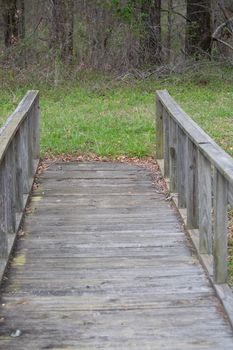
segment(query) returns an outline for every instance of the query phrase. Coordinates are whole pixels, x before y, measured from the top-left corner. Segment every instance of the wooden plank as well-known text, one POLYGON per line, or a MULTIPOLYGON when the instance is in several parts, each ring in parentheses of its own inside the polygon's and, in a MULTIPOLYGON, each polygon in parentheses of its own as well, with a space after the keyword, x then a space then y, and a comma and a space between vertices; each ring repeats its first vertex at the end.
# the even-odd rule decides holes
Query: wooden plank
POLYGON ((44 163, 49 167, 47 171, 53 170, 54 171, 58 171, 58 172, 62 170, 68 171, 72 171, 77 172, 77 169, 79 172, 86 171, 103 171, 107 175, 109 171, 116 171, 137 172, 144 173, 144 169, 138 165, 137 164, 123 163, 125 162, 120 163, 116 161, 106 162, 95 161, 87 162, 88 161, 82 162, 83 161, 77 162, 62 162, 57 161, 56 163, 49 161, 44 163))
POLYGON ((23 167, 22 160, 22 145, 20 131, 18 131, 15 136, 15 144, 14 151, 15 157, 14 161, 15 165, 15 174, 16 178, 15 185, 15 208, 17 212, 22 212, 24 203, 23 202, 23 179, 22 172, 23 174, 22 167, 23 167))
POLYGON ((6 216, 7 210, 6 203, 6 193, 5 189, 7 185, 6 184, 6 178, 7 180, 6 173, 6 159, 4 158, 1 164, 0 169, 0 209, 1 207, 0 214, 0 228, 1 232, 7 232, 6 216))
POLYGON ((170 168, 169 172, 170 176, 170 184, 169 182, 170 187, 170 191, 173 193, 177 192, 177 129, 177 125, 173 120, 171 117, 169 120, 169 160, 170 168))
POLYGON ((142 170, 127 171, 123 169, 118 170, 110 169, 106 171, 100 170, 91 169, 75 171, 70 169, 64 170, 62 167, 59 171, 52 165, 47 171, 41 174, 40 179, 48 179, 55 180, 55 179, 63 181, 65 180, 64 175, 65 175, 67 179, 80 179, 84 180, 101 179, 107 180, 110 179, 129 180, 136 179, 140 180, 145 179, 151 179, 151 175, 141 171, 142 170))
POLYGON ((35 100, 34 105, 33 103, 34 109, 33 116, 33 124, 34 126, 32 131, 33 133, 33 144, 32 142, 33 148, 33 159, 38 160, 40 157, 40 114, 39 97, 39 93, 38 93, 35 100))
POLYGON ((233 161, 232 157, 216 144, 212 143, 213 144, 200 144, 199 147, 203 153, 209 160, 218 170, 229 182, 231 184, 233 184, 233 161))
POLYGON ((15 184, 16 180, 15 175, 14 149, 14 140, 10 145, 6 153, 5 158, 5 171, 6 171, 4 175, 6 178, 4 182, 5 186, 4 191, 5 191, 6 211, 6 229, 7 233, 14 233, 16 228, 16 219, 15 198, 15 184))
POLYGON ((186 196, 187 204, 187 227, 190 229, 194 229, 198 228, 199 224, 199 209, 198 192, 199 194, 198 185, 198 151, 196 145, 192 141, 188 140, 188 146, 186 163, 187 181, 187 198, 186 196))
POLYGON ((220 172, 216 170, 215 173, 214 201, 214 263, 214 281, 217 283, 227 283, 227 242, 228 244, 227 235, 227 197, 228 185, 226 180, 220 172))
POLYGON ((28 194, 30 190, 30 177, 29 160, 28 145, 29 141, 28 136, 28 124, 26 120, 22 123, 19 133, 20 133, 20 141, 21 155, 20 153, 22 169, 23 191, 23 194, 28 194))
POLYGON ((229 204, 233 207, 233 184, 229 184, 228 189, 228 200, 229 204))
POLYGON ((157 99, 162 106, 166 109, 175 122, 188 136, 191 141, 202 150, 202 151, 209 160, 224 176, 233 185, 233 162, 232 157, 228 154, 218 145, 192 120, 172 98, 166 90, 162 91, 157 91, 157 99))
POLYGON ((177 181, 178 203, 178 207, 181 208, 186 208, 186 199, 187 195, 186 191, 187 185, 186 183, 187 179, 187 173, 186 175, 187 169, 186 165, 187 157, 187 142, 188 140, 186 135, 183 131, 182 129, 178 128, 177 147, 177 181))
POLYGON ((211 187, 212 175, 211 164, 207 158, 200 152, 199 153, 198 165, 199 181, 198 189, 199 195, 199 249, 201 254, 212 254, 212 241, 213 237, 212 230, 212 185, 211 187))
POLYGON ((38 93, 37 91, 29 91, 26 95, 13 113, 7 120, 7 121, 4 126, 0 129, 0 163, 3 158, 8 147, 15 134, 19 128, 22 122, 27 118, 27 114, 33 106, 34 102, 37 97, 38 93))
POLYGON ((34 160, 33 147, 34 147, 33 143, 33 139, 34 119, 33 121, 34 115, 34 105, 33 105, 31 110, 28 114, 28 118, 25 121, 27 125, 27 134, 28 132, 27 139, 27 148, 28 158, 27 156, 28 162, 29 178, 33 177, 34 175, 34 160))
POLYGON ((0 169, 0 209, 1 207, 0 214, 0 259, 6 259, 8 252, 8 241, 7 237, 6 216, 6 203, 5 196, 6 176, 5 177, 6 173, 5 159, 4 159, 1 164, 0 169))
MULTIPOLYGON (((66 192, 66 185, 70 182, 66 173, 66 165, 62 164, 62 175, 55 176, 53 190, 35 196, 26 217, 23 229, 24 233, 18 241, 17 248, 3 286, 0 311, 2 317, 0 339, 0 344, 7 350, 22 350, 49 348, 84 349, 93 350, 97 348, 116 350, 126 349, 140 350, 144 347, 151 349, 208 350, 231 349, 233 345, 232 331, 219 302, 182 229, 181 224, 173 207, 166 202, 164 196, 155 192, 152 183, 146 185, 147 193, 143 192, 145 188, 142 181, 136 182, 136 186, 130 186, 132 193, 116 190, 117 179, 113 176, 106 182, 108 196, 101 182, 104 174, 100 172, 98 181, 86 191, 88 181, 81 181, 78 187, 75 182, 69 187, 74 191, 71 195, 58 194, 61 188, 66 192), (11 336, 19 328, 20 337, 11 336), (64 181, 55 181, 63 177, 64 181)), ((83 165, 81 169, 99 169, 103 172, 106 164, 101 163, 97 165, 83 165)), ((51 178, 43 177, 43 185, 45 189, 51 186, 51 178)), ((67 165, 67 171, 75 171, 75 164, 67 165)), ((115 163, 113 167, 108 164, 106 168, 108 173, 113 168, 118 171, 115 163)), ((130 168, 124 170, 126 174, 131 172, 130 168)), ((56 163, 50 171, 57 169, 56 163)), ((120 180, 118 186, 123 186, 120 180)), ((77 164, 77 171, 81 168, 77 164)))
POLYGON ((169 130, 170 120, 169 122, 170 117, 166 110, 164 108, 163 110, 163 130, 164 134, 163 138, 164 142, 164 175, 165 177, 169 177, 170 173, 169 172, 170 169, 169 164, 170 159, 169 155, 170 151, 169 144, 169 130))
POLYGON ((213 141, 185 112, 183 110, 174 100, 165 89, 161 91, 157 91, 157 95, 160 102, 170 115, 183 131, 187 134, 189 138, 193 143, 197 145, 200 143, 212 143, 213 141))
MULTIPOLYGON (((16 233, 20 226, 23 216, 23 211, 27 203, 29 193, 32 186, 32 179, 36 170, 38 162, 34 162, 34 169, 29 180, 25 171, 28 160, 23 151, 27 148, 29 140, 26 136, 24 139, 26 133, 22 131, 23 125, 27 124, 28 120, 28 116, 33 110, 35 99, 38 98, 36 91, 29 91, 25 97, 18 106, 13 114, 8 118, 6 123, 0 130, 0 205, 1 209, 0 220, 0 254, 1 258, 0 271, 0 278, 1 280, 6 267, 15 241, 16 233), (27 183, 27 190, 24 197, 24 183, 27 183)), ((33 122, 31 127, 34 127, 33 122)))
POLYGON ((163 159, 164 146, 163 145, 163 108, 161 103, 157 97, 156 100, 156 157, 159 159, 163 159))

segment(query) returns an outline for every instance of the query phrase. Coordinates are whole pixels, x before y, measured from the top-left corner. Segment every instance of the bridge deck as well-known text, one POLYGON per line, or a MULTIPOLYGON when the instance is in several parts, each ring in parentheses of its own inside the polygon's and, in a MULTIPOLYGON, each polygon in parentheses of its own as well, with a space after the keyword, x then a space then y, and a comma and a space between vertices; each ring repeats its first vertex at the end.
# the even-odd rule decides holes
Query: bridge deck
POLYGON ((233 349, 233 333, 220 304, 180 225, 176 212, 153 187, 151 179, 146 170, 131 165, 98 163, 82 163, 54 164, 40 178, 40 185, 33 195, 24 226, 24 232, 18 242, 17 249, 3 286, 0 314, 0 348, 5 350, 60 349, 89 349, 147 350, 233 349))

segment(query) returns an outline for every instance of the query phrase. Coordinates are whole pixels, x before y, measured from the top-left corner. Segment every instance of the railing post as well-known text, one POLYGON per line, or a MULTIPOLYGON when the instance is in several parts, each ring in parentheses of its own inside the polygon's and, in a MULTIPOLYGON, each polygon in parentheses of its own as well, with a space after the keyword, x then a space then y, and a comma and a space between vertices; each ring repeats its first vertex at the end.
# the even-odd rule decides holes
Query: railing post
POLYGON ((39 95, 37 95, 34 106, 34 116, 33 121, 34 125, 33 130, 33 156, 34 160, 38 160, 40 156, 40 114, 39 99, 39 95))
POLYGON ((177 192, 177 125, 172 118, 170 118, 169 123, 169 155, 170 171, 169 169, 170 177, 170 191, 174 193, 177 192))
POLYGON ((187 228, 192 229, 197 229, 199 225, 199 216, 198 185, 198 153, 197 146, 188 138, 187 147, 187 162, 186 166, 187 180, 186 184, 187 188, 187 195, 186 199, 187 203, 187 228))
POLYGON ((18 130, 16 135, 15 138, 15 152, 14 150, 15 156, 15 164, 16 184, 15 199, 16 203, 16 212, 20 213, 23 209, 23 185, 22 166, 22 158, 21 154, 22 150, 22 143, 20 139, 21 138, 20 134, 20 130, 18 130))
POLYGON ((169 161, 169 122, 170 117, 168 113, 164 107, 163 112, 163 130, 164 136, 163 134, 164 146, 164 176, 168 178, 169 178, 170 174, 169 161))
POLYGON ((187 188, 186 184, 187 176, 186 177, 187 169, 186 165, 187 157, 187 137, 186 135, 181 128, 178 127, 177 148, 177 182, 178 202, 178 207, 181 208, 186 208, 186 188, 187 188))
POLYGON ((28 150, 28 125, 27 120, 24 120, 19 131, 20 135, 21 151, 21 155, 20 155, 22 164, 22 168, 23 186, 23 194, 28 194, 30 190, 29 185, 29 169, 28 150))
POLYGON ((212 232, 212 188, 211 184, 212 180, 211 165, 210 161, 199 151, 198 161, 199 173, 199 247, 200 253, 207 254, 212 254, 212 241, 213 237, 212 232))
POLYGON ((160 101, 158 96, 156 96, 156 153, 157 159, 163 159, 164 157, 163 150, 164 152, 163 137, 163 107, 160 101))
POLYGON ((214 281, 217 283, 227 283, 227 222, 227 205, 228 201, 227 199, 228 183, 224 177, 219 171, 215 170, 214 189, 214 281))
POLYGON ((33 129, 34 105, 31 110, 30 109, 29 114, 26 120, 27 124, 28 140, 27 148, 28 154, 28 160, 29 178, 30 178, 33 176, 34 172, 34 168, 33 149, 33 129))
POLYGON ((8 249, 8 243, 6 227, 6 203, 5 196, 6 178, 5 176, 6 172, 5 161, 5 157, 0 164, 0 209, 1 207, 0 214, 0 259, 4 259, 7 257, 8 249))
POLYGON ((5 176, 6 176, 5 187, 5 196, 7 213, 6 228, 6 232, 9 233, 13 233, 15 232, 16 224, 16 218, 15 197, 15 182, 14 161, 14 155, 13 153, 14 149, 13 147, 14 141, 12 141, 6 153, 5 157, 6 167, 5 166, 6 171, 5 176))

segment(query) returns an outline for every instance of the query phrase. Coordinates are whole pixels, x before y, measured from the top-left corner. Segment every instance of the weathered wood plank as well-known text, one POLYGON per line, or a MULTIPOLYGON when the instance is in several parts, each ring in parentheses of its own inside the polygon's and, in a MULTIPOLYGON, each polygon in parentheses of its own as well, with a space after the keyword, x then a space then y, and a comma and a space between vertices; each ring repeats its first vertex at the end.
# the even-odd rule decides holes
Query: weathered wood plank
POLYGON ((6 232, 9 233, 14 233, 16 229, 16 219, 15 198, 15 185, 16 181, 15 174, 14 150, 14 145, 12 141, 9 147, 8 151, 6 152, 5 159, 5 179, 4 183, 5 185, 4 192, 5 190, 6 211, 6 232))
POLYGON ((177 147, 177 181, 178 203, 178 207, 181 208, 186 208, 186 201, 187 195, 186 191, 187 187, 187 169, 186 165, 187 157, 187 142, 188 140, 186 135, 181 128, 178 128, 177 147))
POLYGON ((22 124, 20 131, 21 154, 22 171, 23 185, 23 193, 25 194, 29 193, 30 187, 29 185, 30 181, 30 172, 29 165, 28 142, 29 144, 28 135, 28 125, 27 121, 24 121, 22 124))
POLYGON ((228 185, 226 180, 220 172, 216 170, 215 173, 215 182, 214 193, 214 255, 214 279, 216 283, 227 283, 227 197, 228 185))
POLYGON ((14 152, 15 156, 14 160, 15 166, 15 175, 16 179, 15 188, 15 208, 17 212, 19 212, 23 211, 23 204, 24 206, 23 199, 23 179, 22 172, 23 174, 22 167, 23 167, 22 160, 22 156, 21 151, 22 151, 21 147, 22 145, 21 140, 20 131, 18 131, 15 136, 15 147, 14 152))
POLYGON ((159 99, 157 97, 156 99, 156 155, 158 159, 162 159, 163 157, 163 152, 164 148, 163 143, 163 108, 161 103, 159 99))
POLYGON ((0 229, 3 241, 2 244, 4 248, 5 246, 4 240, 5 241, 4 236, 5 238, 4 234, 6 234, 7 230, 6 216, 7 214, 6 197, 6 192, 5 190, 7 185, 6 180, 7 180, 6 171, 6 160, 5 157, 2 161, 0 168, 0 209, 1 207, 0 214, 0 229))
POLYGON ((233 207, 233 184, 229 184, 228 191, 228 200, 229 204, 233 207))
POLYGON ((187 203, 187 227, 190 229, 194 229, 198 228, 199 224, 199 203, 198 192, 199 194, 198 185, 198 150, 196 146, 192 141, 188 140, 188 146, 186 163, 187 181, 187 199, 186 197, 187 203))
POLYGON ((32 114, 33 122, 34 126, 32 130, 33 136, 32 140, 33 152, 33 159, 36 160, 40 158, 40 114, 39 97, 39 93, 38 93, 35 99, 35 101, 33 105, 34 107, 33 116, 32 114))
MULTIPOLYGON (((40 195, 35 194, 24 224, 24 234, 18 242, 17 249, 2 290, 1 322, 0 343, 6 350, 19 350, 51 348, 79 349, 138 350, 144 348, 156 350, 199 350, 208 350, 231 349, 233 345, 232 331, 220 303, 215 294, 182 229, 175 211, 150 184, 143 185, 143 180, 148 182, 147 177, 141 177, 141 181, 120 190, 122 182, 111 174, 106 182, 107 194, 101 179, 105 178, 104 169, 117 171, 117 164, 77 164, 77 172, 81 168, 85 177, 89 178, 86 170, 101 169, 98 182, 98 170, 93 179, 95 186, 86 187, 90 180, 70 183, 66 171, 66 163, 59 169, 55 163, 50 169, 51 174, 61 171, 55 179, 62 179, 51 186, 51 177, 43 176, 43 189, 40 195), (20 336, 15 338, 10 335, 20 329, 20 336), (70 186, 66 196, 59 190, 66 191, 66 185, 70 186), (52 187, 53 191, 46 191, 52 187)), ((132 167, 120 165, 121 170, 126 174, 132 172, 132 167)), ((75 164, 67 164, 67 171, 75 171, 75 164)))
POLYGON ((170 159, 169 152, 170 154, 169 141, 169 130, 170 120, 169 122, 170 117, 166 110, 164 108, 163 111, 163 130, 164 134, 163 138, 164 142, 164 157, 163 155, 164 161, 164 175, 165 177, 169 177, 170 173, 169 172, 170 168, 169 165, 170 159))
POLYGON ((229 182, 231 184, 233 184, 233 161, 232 157, 228 154, 213 141, 211 144, 200 144, 199 147, 203 153, 209 160, 218 170, 229 182))
POLYGON ((206 159, 200 151, 199 153, 198 166, 199 182, 198 187, 199 191, 199 249, 201 254, 212 254, 212 242, 213 238, 212 229, 212 188, 211 184, 212 178, 212 173, 211 164, 208 159, 206 159))
POLYGON ((182 109, 173 99, 166 90, 161 91, 157 91, 157 97, 158 105, 160 102, 160 109, 162 108, 166 109, 175 122, 185 133, 192 142, 201 149, 210 162, 214 164, 215 166, 230 183, 233 184, 233 162, 232 157, 228 154, 195 123, 182 109))
POLYGON ((159 100, 163 107, 164 108, 168 111, 170 115, 183 131, 188 135, 190 140, 197 145, 200 143, 208 143, 208 142, 212 143, 212 139, 192 120, 174 100, 165 89, 161 91, 157 91, 157 95, 159 100))
POLYGON ((177 132, 178 130, 177 125, 171 117, 169 120, 169 160, 170 168, 169 172, 170 176, 170 191, 174 193, 175 192, 177 192, 177 170, 178 172, 177 165, 177 132))
POLYGON ((29 112, 33 105, 35 100, 36 100, 38 93, 37 91, 29 91, 24 98, 20 103, 14 112, 8 119, 4 126, 0 129, 0 163, 4 156, 6 151, 8 147, 15 135, 21 124, 27 117, 28 112, 29 112))
MULTIPOLYGON (((36 91, 30 91, 21 102, 12 115, 8 118, 6 123, 0 130, 0 234, 0 256, 1 260, 0 269, 0 279, 2 279, 4 271, 7 265, 14 243, 17 231, 19 229, 23 216, 23 212, 28 200, 29 193, 32 187, 33 177, 37 167, 38 159, 33 161, 33 169, 29 175, 27 171, 29 162, 32 162, 31 157, 33 156, 28 157, 28 149, 32 146, 33 142, 32 138, 24 127, 28 122, 29 115, 33 117, 34 107, 36 101, 38 105, 38 95, 36 91)), ((31 134, 35 126, 33 120, 31 120, 31 134)))

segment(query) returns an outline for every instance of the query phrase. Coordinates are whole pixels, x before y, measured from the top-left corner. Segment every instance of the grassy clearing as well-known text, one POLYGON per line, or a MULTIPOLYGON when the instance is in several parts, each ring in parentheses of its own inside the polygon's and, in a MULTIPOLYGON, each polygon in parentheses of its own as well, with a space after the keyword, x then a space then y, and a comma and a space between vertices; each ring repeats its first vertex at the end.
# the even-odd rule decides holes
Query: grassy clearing
POLYGON ((86 77, 82 76, 79 81, 66 83, 57 88, 34 86, 15 87, 0 89, 0 123, 4 122, 7 116, 14 108, 27 90, 31 88, 39 88, 41 96, 41 122, 42 134, 41 143, 42 155, 48 152, 53 154, 68 153, 73 154, 94 153, 100 156, 117 156, 122 155, 143 157, 154 155, 154 143, 155 139, 154 124, 154 95, 156 89, 168 89, 171 94, 194 119, 228 152, 233 156, 233 144, 232 140, 233 132, 233 73, 229 70, 199 72, 194 74, 160 80, 153 79, 137 80, 133 79, 123 80, 115 80, 105 76, 87 74, 86 77))
MULTIPOLYGON (((190 116, 229 153, 233 156, 233 69, 213 69, 208 69, 181 76, 176 76, 161 80, 153 79, 137 80, 133 79, 119 80, 97 74, 82 74, 79 80, 68 82, 55 88, 30 84, 22 88, 12 83, 10 88, 6 83, 0 90, 0 125, 4 123, 7 117, 28 90, 35 88, 40 90, 41 102, 41 143, 42 157, 47 153, 57 155, 62 153, 75 154, 93 153, 102 156, 115 157, 119 155, 145 157, 154 155, 155 134, 154 117, 154 98, 156 89, 167 89, 171 94, 190 116)), ((233 285, 233 238, 229 240, 229 266, 230 280, 233 285)))

